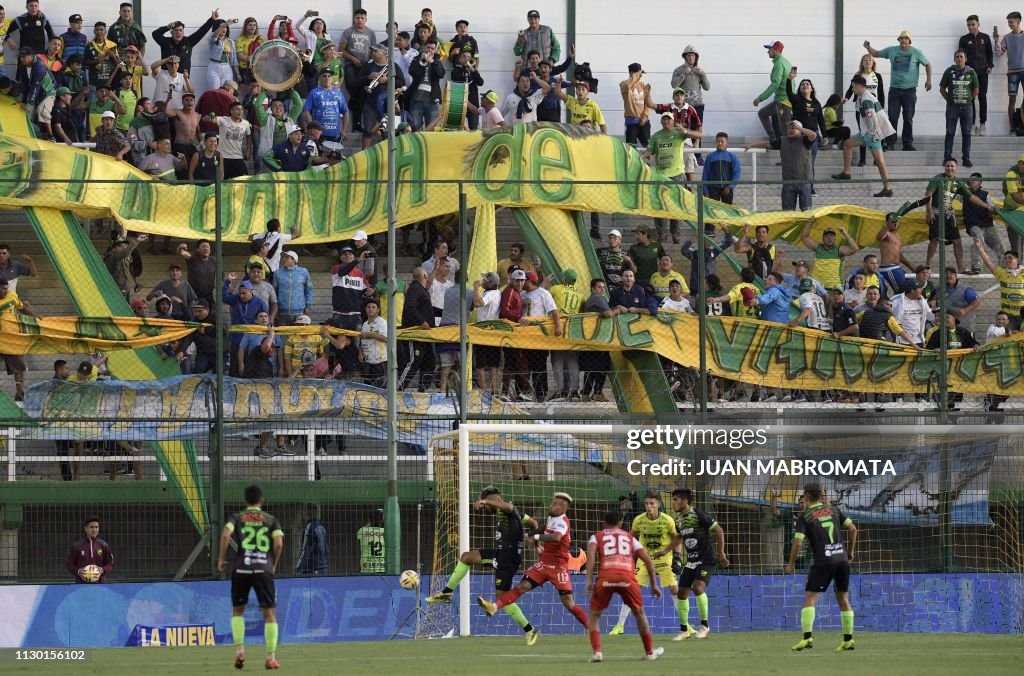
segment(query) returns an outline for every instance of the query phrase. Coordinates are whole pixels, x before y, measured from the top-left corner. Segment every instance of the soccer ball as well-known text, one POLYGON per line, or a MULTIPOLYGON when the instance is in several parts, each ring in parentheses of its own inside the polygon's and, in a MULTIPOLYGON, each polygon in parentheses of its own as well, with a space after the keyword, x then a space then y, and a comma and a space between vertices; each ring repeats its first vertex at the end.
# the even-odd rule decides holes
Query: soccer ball
POLYGON ((409 590, 414 590, 419 587, 420 579, 419 574, 413 570, 407 570, 402 572, 399 579, 399 583, 402 588, 409 590))
POLYGON ((79 571, 79 575, 82 580, 92 583, 98 582, 102 575, 103 571, 101 567, 93 564, 82 567, 79 571))

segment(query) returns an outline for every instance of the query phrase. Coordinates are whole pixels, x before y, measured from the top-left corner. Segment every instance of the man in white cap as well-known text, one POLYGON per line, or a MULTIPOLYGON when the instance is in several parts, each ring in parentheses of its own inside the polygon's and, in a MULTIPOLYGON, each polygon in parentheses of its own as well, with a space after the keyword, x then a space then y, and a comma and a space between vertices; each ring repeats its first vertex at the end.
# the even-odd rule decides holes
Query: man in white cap
POLYGON ((151 75, 156 81, 153 97, 154 102, 166 102, 166 108, 181 109, 183 106, 182 99, 184 92, 190 92, 194 94, 194 86, 182 68, 180 56, 173 55, 163 59, 158 60, 151 65, 151 75))
POLYGON ((130 151, 131 147, 124 135, 115 128, 116 114, 112 111, 105 111, 101 117, 101 125, 95 134, 96 152, 114 157, 119 160, 123 160, 126 154, 130 151))
POLYGON ((368 285, 372 286, 376 284, 376 265, 375 267, 376 253, 375 248, 369 243, 367 233, 363 230, 357 230, 354 234, 352 240, 347 244, 352 247, 355 256, 358 262, 358 267, 362 270, 368 285))
MULTIPOLYGON (((288 94, 290 102, 290 108, 286 109, 284 100, 270 97, 267 92, 261 91, 255 98, 253 105, 257 122, 260 127, 260 132, 257 153, 260 158, 275 146, 287 140, 287 131, 290 123, 296 123, 301 112, 303 103, 302 99, 293 87, 288 94)), ((270 171, 269 167, 261 166, 259 171, 270 171)), ((310 143, 307 137, 304 142, 310 143)), ((316 144, 309 144, 312 148, 316 144)))
MULTIPOLYGON (((311 327, 312 322, 310 317, 305 314, 297 315, 288 325, 311 328, 307 332, 290 334, 284 344, 282 355, 282 377, 298 377, 302 366, 307 363, 314 363, 319 359, 326 356, 327 352, 328 340, 322 336, 320 330, 311 327)), ((279 325, 286 325, 283 321, 279 325)))
POLYGON ((314 291, 311 277, 307 269, 298 265, 299 256, 295 251, 287 250, 281 257, 281 267, 274 273, 273 284, 278 300, 278 325, 296 324, 301 315, 308 315, 312 310, 314 295, 314 291))
POLYGON ((286 141, 274 146, 263 155, 263 160, 266 165, 277 171, 290 172, 300 172, 312 165, 325 164, 329 161, 326 156, 314 155, 309 145, 303 142, 303 133, 299 126, 291 122, 286 124, 285 130, 287 135, 286 141))
POLYGON ((627 269, 636 272, 636 267, 631 259, 621 250, 622 236, 618 229, 612 229, 608 235, 608 247, 599 248, 596 252, 603 276, 609 288, 622 286, 622 272, 627 269))

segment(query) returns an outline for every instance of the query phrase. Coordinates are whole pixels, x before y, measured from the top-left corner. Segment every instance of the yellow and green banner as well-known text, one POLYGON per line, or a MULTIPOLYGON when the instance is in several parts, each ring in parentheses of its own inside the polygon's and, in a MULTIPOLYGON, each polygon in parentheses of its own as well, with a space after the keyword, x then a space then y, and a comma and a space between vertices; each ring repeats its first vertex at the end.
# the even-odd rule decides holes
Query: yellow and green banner
MULTIPOLYGON (((25 212, 79 313, 88 317, 129 317, 133 315, 128 304, 114 283, 94 246, 88 238, 84 229, 72 213, 49 208, 30 208, 25 212)), ((180 496, 182 504, 197 530, 205 532, 208 522, 203 486, 192 441, 165 441, 150 444, 169 481, 180 496)), ((180 370, 175 360, 162 359, 154 347, 134 350, 117 350, 108 355, 107 365, 114 377, 125 380, 151 380, 180 375, 180 370)))
POLYGON ((0 314, 0 354, 87 354, 95 352, 112 352, 122 350, 134 350, 176 341, 186 337, 203 324, 164 319, 129 317, 49 317, 41 319, 25 315, 0 314))
MULTIPOLYGON (((398 226, 458 212, 459 185, 466 192, 469 209, 484 205, 588 211, 698 220, 695 197, 686 189, 654 172, 634 149, 613 137, 557 123, 534 123, 484 131, 402 135, 397 140, 398 226)), ((12 134, 6 121, 0 141, 0 208, 46 207, 64 209, 86 218, 113 217, 133 230, 185 238, 207 237, 213 232, 215 203, 214 186, 173 185, 155 180, 126 164, 105 156, 12 134)), ((302 223, 300 243, 333 242, 352 237, 355 231, 384 232, 387 226, 386 194, 387 160, 384 144, 377 144, 326 170, 246 176, 223 184, 220 208, 225 241, 246 241, 251 233, 262 232, 269 218, 280 218, 287 227, 302 223)), ((826 227, 844 226, 863 247, 873 245, 885 219, 882 212, 854 205, 835 205, 804 212, 756 213, 756 223, 769 226, 770 238, 797 241, 803 222, 813 217, 816 236, 826 227)), ((737 231, 752 220, 750 211, 706 200, 704 218, 737 231)), ((906 245, 926 240, 928 234, 923 213, 914 211, 903 219, 900 232, 906 245)))
MULTIPOLYGON (((894 343, 856 338, 835 339, 822 332, 761 321, 727 317, 707 317, 707 367, 711 375, 766 387, 889 393, 934 393, 940 369, 946 369, 950 391, 966 393, 1024 396, 1024 335, 1020 334, 989 344, 977 350, 949 350, 947 364, 942 364, 937 351, 921 351, 894 343)), ((563 318, 562 336, 555 337, 550 320, 538 319, 525 326, 499 321, 476 323, 467 329, 470 343, 526 349, 587 351, 598 350, 628 354, 638 351, 659 355, 685 367, 699 367, 699 317, 665 310, 654 317, 627 312, 608 319, 592 313, 563 318)), ((430 342, 458 342, 458 326, 429 329, 402 329, 400 339, 430 342)), ((641 394, 645 388, 637 386, 634 394, 641 394)))

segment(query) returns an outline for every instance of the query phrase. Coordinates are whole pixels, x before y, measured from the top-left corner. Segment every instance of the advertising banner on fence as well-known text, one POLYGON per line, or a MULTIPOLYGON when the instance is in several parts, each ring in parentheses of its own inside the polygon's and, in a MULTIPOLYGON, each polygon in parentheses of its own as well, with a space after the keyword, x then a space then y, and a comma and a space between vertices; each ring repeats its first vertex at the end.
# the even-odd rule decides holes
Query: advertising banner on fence
MULTIPOLYGON (((0 585, 0 606, 17 611, 0 624, 0 648, 101 648, 125 646, 135 624, 158 626, 183 623, 213 625, 216 644, 231 644, 229 581, 100 584, 96 585, 0 585)), ((1005 592, 1017 588, 1018 576, 1011 573, 958 572, 949 574, 897 573, 853 575, 850 592, 858 601, 859 631, 1015 633, 1022 608, 1019 595, 1005 592)), ((402 624, 416 606, 416 594, 398 587, 397 576, 283 578, 277 581, 277 613, 281 643, 387 640, 395 634, 408 639, 415 630, 415 621, 402 624)), ((754 575, 724 575, 718 583, 712 631, 785 631, 799 625, 799 603, 782 601, 803 598, 804 576, 754 575), (764 598, 780 601, 766 611, 764 598)), ((525 614, 539 626, 548 627, 552 633, 581 633, 577 623, 564 622, 565 610, 543 594, 528 594, 519 602, 525 614)), ((504 613, 489 619, 477 610, 472 624, 474 635, 521 636, 521 630, 504 613)), ((647 609, 654 633, 675 632, 679 623, 674 605, 662 603, 647 609)), ((263 638, 263 626, 256 611, 246 614, 246 642, 259 644, 263 638)), ((472 596, 493 594, 493 580, 485 574, 471 576, 472 596)), ((448 606, 440 608, 451 617, 423 624, 427 631, 458 632, 448 606)), ((579 599, 584 596, 584 575, 570 576, 579 599)), ((425 576, 422 583, 429 588, 430 580, 425 576)))

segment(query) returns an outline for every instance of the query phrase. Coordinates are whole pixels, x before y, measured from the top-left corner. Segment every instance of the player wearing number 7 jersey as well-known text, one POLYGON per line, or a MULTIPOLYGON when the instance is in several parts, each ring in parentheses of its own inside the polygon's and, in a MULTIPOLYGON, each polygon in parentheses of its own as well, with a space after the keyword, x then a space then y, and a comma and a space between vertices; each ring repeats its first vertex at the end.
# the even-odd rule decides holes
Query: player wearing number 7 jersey
POLYGON ((588 542, 587 576, 586 591, 591 598, 588 631, 593 652, 590 662, 603 662, 600 639, 600 617, 609 604, 613 595, 618 594, 625 605, 631 609, 635 617, 647 660, 656 660, 664 651, 662 647, 654 648, 652 635, 643 607, 641 590, 636 578, 634 556, 640 559, 644 564, 654 597, 660 600, 661 591, 656 580, 655 566, 651 557, 635 537, 621 528, 622 516, 617 512, 610 512, 604 517, 605 529, 593 535, 588 542), (595 559, 600 555, 600 567, 595 588, 593 577, 595 559))
POLYGON ((267 657, 265 665, 267 669, 279 669, 280 665, 275 656, 278 638, 278 626, 276 620, 276 596, 274 576, 283 548, 283 529, 276 517, 262 510, 263 496, 259 486, 251 485, 245 489, 246 510, 230 516, 221 535, 218 570, 224 572, 228 566, 225 559, 231 540, 235 542, 237 550, 231 576, 231 600, 233 608, 231 623, 232 635, 236 649, 235 669, 243 669, 245 660, 244 645, 245 626, 244 615, 250 592, 254 589, 265 623, 264 629, 267 657))
POLYGON ((571 532, 569 521, 565 515, 572 502, 572 496, 562 492, 556 492, 553 497, 544 533, 536 533, 532 536, 535 542, 544 544, 540 560, 527 571, 522 580, 515 588, 503 594, 495 604, 479 596, 478 603, 489 616, 493 616, 498 610, 515 603, 522 594, 550 582, 558 591, 563 604, 585 628, 589 625, 586 612, 575 604, 568 569, 571 532))
POLYGON ((794 572, 796 560, 805 538, 809 543, 814 557, 805 588, 805 598, 801 615, 803 638, 791 648, 796 651, 813 648, 812 634, 815 617, 815 606, 818 594, 826 591, 833 579, 835 583, 835 595, 840 611, 843 639, 836 652, 855 650, 853 635, 854 612, 849 601, 850 564, 853 560, 857 537, 857 530, 851 519, 844 515, 842 511, 829 503, 820 484, 806 484, 800 501, 802 510, 796 517, 794 538, 785 571, 788 575, 794 572), (844 539, 844 529, 849 539, 848 546, 844 539))
MULTIPOLYGON (((538 527, 537 522, 527 515, 522 515, 514 505, 501 497, 499 489, 493 486, 487 486, 482 490, 479 498, 474 504, 475 510, 482 510, 495 515, 495 540, 493 548, 473 550, 464 553, 443 590, 427 598, 428 604, 451 603, 454 590, 469 572, 473 564, 492 564, 495 572, 495 590, 504 594, 512 588, 512 582, 522 563, 524 526, 535 531, 538 527)), ((527 635, 527 645, 535 645, 541 633, 531 625, 516 603, 503 605, 503 609, 527 635)))

